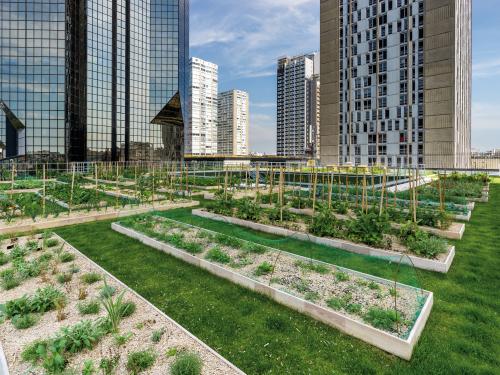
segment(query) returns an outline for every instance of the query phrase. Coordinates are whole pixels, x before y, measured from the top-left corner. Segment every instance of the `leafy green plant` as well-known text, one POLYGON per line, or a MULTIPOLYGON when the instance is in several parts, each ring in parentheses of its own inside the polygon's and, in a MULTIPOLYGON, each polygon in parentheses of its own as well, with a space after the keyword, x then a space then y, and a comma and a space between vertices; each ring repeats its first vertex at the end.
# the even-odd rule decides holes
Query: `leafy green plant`
POLYGON ((256 276, 260 276, 267 275, 273 272, 274 268, 274 266, 268 262, 262 262, 257 268, 254 273, 256 276))
POLYGON ((152 366, 156 360, 157 356, 154 352, 150 350, 142 351, 133 352, 128 355, 127 362, 126 366, 128 371, 133 375, 138 374, 146 370, 152 366))
POLYGON ((100 293, 100 297, 104 299, 109 298, 111 298, 116 292, 116 288, 113 287, 107 284, 105 280, 105 285, 101 288, 100 293))
POLYGON ((19 277, 18 278, 15 271, 16 270, 12 268, 4 270, 0 273, 1 285, 4 290, 10 290, 15 288, 20 285, 21 281, 19 277))
POLYGON ((172 375, 197 375, 201 374, 203 363, 199 355, 195 353, 185 352, 178 355, 171 366, 170 371, 172 375))
POLYGON ((91 285, 89 284, 93 284, 101 280, 102 278, 103 277, 99 274, 94 272, 90 272, 92 273, 89 273, 82 275, 81 280, 85 283, 91 285))
POLYGON ((402 225, 399 232, 399 236, 402 241, 408 248, 412 252, 417 255, 420 255, 429 258, 434 258, 440 254, 448 252, 448 244, 445 240, 429 234, 419 229, 417 225, 413 223, 409 223, 402 225))
POLYGON ((206 259, 219 263, 225 264, 230 263, 231 259, 229 255, 220 248, 220 247, 216 246, 208 251, 205 257, 206 259))
POLYGON ((171 347, 173 348, 170 348, 166 351, 165 355, 168 357, 172 357, 176 355, 178 353, 178 349, 175 347, 171 347))
POLYGON ((236 216, 241 219, 245 220, 256 221, 259 219, 262 210, 259 204, 257 204, 253 199, 245 198, 237 201, 237 207, 236 216))
POLYGON ((91 300, 91 301, 80 302, 77 304, 77 308, 80 314, 83 315, 88 315, 97 314, 100 312, 101 306, 99 301, 95 300, 91 300))
POLYGON ((86 320, 69 327, 62 327, 59 338, 63 340, 65 344, 65 350, 71 353, 78 353, 85 349, 92 349, 99 339, 106 333, 100 321, 93 322, 89 320, 86 320))
POLYGON ((82 371, 82 375, 93 375, 96 373, 96 369, 92 360, 86 360, 85 359, 84 364, 82 371))
POLYGON ((265 246, 254 243, 249 242, 245 242, 241 248, 244 251, 250 253, 259 254, 263 254, 267 252, 267 248, 265 246))
POLYGON ((364 320, 369 323, 376 328, 378 328, 389 331, 394 329, 394 325, 402 321, 401 314, 391 309, 384 309, 376 307, 371 307, 363 317, 364 320))
POLYGON ((335 217, 332 211, 326 208, 319 211, 316 215, 312 220, 307 230, 312 234, 316 236, 323 237, 329 237, 338 238, 343 236, 343 223, 335 217))
POLYGON ((49 285, 49 286, 39 289, 35 293, 30 302, 30 307, 32 312, 41 313, 54 310, 56 309, 58 303, 60 304, 61 302, 65 304, 66 299, 66 295, 55 287, 49 285))
POLYGON ((58 374, 62 372, 65 368, 67 363, 67 359, 65 358, 64 353, 66 346, 66 342, 62 339, 57 339, 44 343, 46 342, 39 343, 36 350, 38 357, 42 363, 42 367, 46 370, 48 374, 58 374))
POLYGON ((354 219, 348 221, 348 238, 354 242, 360 242, 372 246, 384 248, 388 247, 385 241, 384 234, 388 233, 390 229, 390 226, 386 215, 379 215, 373 211, 366 214, 361 213, 354 219))

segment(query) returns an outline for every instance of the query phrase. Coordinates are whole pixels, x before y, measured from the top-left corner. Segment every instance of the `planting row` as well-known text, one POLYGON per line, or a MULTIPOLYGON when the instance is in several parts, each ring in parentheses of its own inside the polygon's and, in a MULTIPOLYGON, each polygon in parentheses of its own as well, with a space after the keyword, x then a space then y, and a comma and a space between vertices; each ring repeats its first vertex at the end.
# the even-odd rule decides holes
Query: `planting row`
POLYGON ((269 224, 321 237, 337 238, 374 247, 397 252, 403 254, 411 254, 421 257, 433 259, 444 258, 449 251, 451 245, 445 240, 423 231, 414 223, 409 223, 402 225, 401 229, 397 230, 390 224, 391 218, 385 211, 381 213, 375 209, 371 209, 366 212, 359 210, 355 211, 355 216, 339 219, 334 212, 326 207, 320 208, 313 217, 293 214, 285 207, 264 208, 252 199, 233 200, 229 195, 227 199, 221 198, 207 206, 207 210, 220 215, 227 216, 264 224, 269 224))
POLYGON ((188 374, 238 374, 238 370, 140 297, 120 283, 59 238, 50 234, 42 236, 15 238, 2 244, 0 255, 0 276, 3 291, 0 295, 0 338, 11 374, 58 374, 64 372, 90 374, 101 373, 105 374, 140 373, 146 370, 150 373, 188 374))

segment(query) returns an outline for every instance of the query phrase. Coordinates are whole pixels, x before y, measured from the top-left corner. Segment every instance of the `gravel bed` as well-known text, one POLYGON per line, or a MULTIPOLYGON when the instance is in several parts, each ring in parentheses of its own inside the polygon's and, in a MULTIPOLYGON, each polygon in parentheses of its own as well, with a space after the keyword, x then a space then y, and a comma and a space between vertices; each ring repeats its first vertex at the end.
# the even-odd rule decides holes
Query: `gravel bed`
MULTIPOLYGON (((44 374, 43 369, 21 361, 21 351, 29 344, 38 339, 46 339, 54 336, 62 327, 71 326, 83 320, 107 316, 103 308, 99 314, 82 316, 78 311, 77 306, 81 288, 88 294, 84 301, 99 299, 100 290, 104 284, 103 280, 87 286, 80 277, 88 272, 95 272, 105 276, 98 267, 67 245, 61 242, 58 246, 33 252, 24 258, 28 261, 37 258, 42 254, 57 251, 63 246, 62 250, 71 253, 75 256, 74 261, 65 263, 51 263, 46 273, 38 277, 25 280, 20 286, 10 290, 0 290, 0 304, 27 295, 33 295, 37 289, 51 284, 67 295, 68 302, 63 311, 66 319, 58 321, 56 310, 38 315, 37 325, 23 330, 16 329, 9 319, 0 325, 0 340, 4 350, 11 374, 44 374), (69 282, 62 285, 57 281, 54 273, 69 272, 70 267, 78 270, 69 282)), ((76 373, 81 373, 85 360, 91 360, 97 368, 101 359, 119 356, 117 374, 128 374, 126 367, 127 355, 132 352, 152 349, 157 355, 154 365, 142 374, 167 374, 176 356, 173 352, 181 353, 186 351, 197 353, 203 361, 202 374, 235 374, 239 373, 207 348, 140 298, 130 290, 125 290, 125 300, 135 302, 137 309, 131 316, 122 320, 120 324, 120 335, 132 334, 131 338, 123 346, 117 346, 113 335, 109 334, 103 337, 94 348, 69 357, 68 369, 76 370, 76 373), (164 333, 157 344, 151 338, 154 330, 163 330, 164 333)), ((41 236, 19 238, 18 243, 23 246, 29 239, 39 241, 39 247, 43 247, 41 236)), ((111 278, 107 278, 107 284, 117 289, 116 296, 123 290, 122 286, 111 278)), ((11 240, 4 240, 0 247, 1 251, 6 254, 10 254, 11 240)), ((0 273, 13 265, 9 263, 0 267, 0 273)))
POLYGON ((371 307, 392 311, 396 305, 402 321, 384 330, 398 337, 407 337, 427 296, 425 291, 400 284, 396 284, 388 280, 384 281, 332 265, 310 260, 301 260, 292 254, 269 248, 263 253, 252 252, 238 247, 221 244, 213 233, 197 227, 190 227, 174 221, 156 216, 146 216, 142 219, 132 218, 119 223, 133 229, 166 242, 164 235, 182 238, 185 243, 194 243, 200 245, 201 252, 193 255, 206 260, 210 250, 216 248, 229 256, 231 260, 221 261, 209 259, 213 263, 268 285, 324 307, 331 308, 333 298, 339 300, 344 304, 334 309, 358 321, 367 323, 365 316, 371 307), (257 268, 264 263, 271 265, 273 270, 259 275, 257 268))

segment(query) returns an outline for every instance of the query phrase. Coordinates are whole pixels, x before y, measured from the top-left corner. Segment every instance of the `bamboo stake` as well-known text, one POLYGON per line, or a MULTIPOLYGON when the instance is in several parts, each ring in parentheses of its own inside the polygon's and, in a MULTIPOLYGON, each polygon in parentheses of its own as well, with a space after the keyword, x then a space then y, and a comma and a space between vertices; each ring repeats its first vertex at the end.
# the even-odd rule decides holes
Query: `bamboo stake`
POLYGON ((384 168, 384 173, 382 183, 381 195, 380 200, 379 216, 382 216, 383 208, 384 196, 386 185, 386 168, 384 168))
POLYGON ((316 203, 316 196, 317 182, 318 174, 317 169, 314 174, 314 178, 313 193, 313 217, 315 213, 316 203))
POLYGON ((70 199, 69 210, 70 215, 72 211, 73 201, 74 188, 75 180, 75 172, 76 172, 75 168, 75 164, 73 164, 72 172, 71 189, 70 199))
POLYGON ((280 171, 280 175, 279 194, 280 212, 280 222, 283 222, 283 191, 284 177, 283 166, 280 171))
POLYGON ((333 175, 333 171, 329 174, 328 187, 328 206, 330 210, 332 207, 332 198, 333 184, 333 180, 334 176, 333 175))
POLYGON ((13 197, 14 185, 15 167, 14 163, 13 165, 12 163, 11 174, 11 184, 10 199, 12 200, 13 197))
POLYGON ((43 189, 42 208, 42 214, 45 218, 46 208, 46 166, 47 165, 43 164, 43 189))

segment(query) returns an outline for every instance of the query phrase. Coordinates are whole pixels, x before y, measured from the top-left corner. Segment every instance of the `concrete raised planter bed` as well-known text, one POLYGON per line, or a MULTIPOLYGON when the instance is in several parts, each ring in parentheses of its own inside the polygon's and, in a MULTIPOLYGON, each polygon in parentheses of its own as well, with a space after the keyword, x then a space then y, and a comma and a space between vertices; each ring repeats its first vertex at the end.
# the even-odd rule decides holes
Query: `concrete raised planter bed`
POLYGON ((9 370, 7 364, 7 363, 3 349, 1 343, 0 344, 0 374, 3 375, 9 375, 9 370))
MULTIPOLYGON (((122 234, 135 239, 151 247, 164 252, 188 263, 204 269, 217 276, 228 280, 236 284, 251 290, 265 295, 279 303, 322 322, 350 335, 406 360, 410 360, 415 346, 424 328, 433 304, 433 296, 431 292, 424 291, 426 298, 420 313, 406 339, 378 329, 341 313, 308 301, 229 269, 178 249, 170 245, 147 236, 139 232, 123 226, 118 223, 112 223, 112 229, 122 234)), ((348 271, 378 282, 390 283, 390 281, 352 271, 348 271)), ((287 253, 286 254, 310 262, 313 260, 287 253)), ((316 263, 327 264, 322 262, 312 261, 316 263)))
POLYGON ((397 252, 369 247, 369 246, 336 239, 320 237, 305 233, 274 226, 267 225, 211 213, 204 210, 196 209, 192 211, 193 215, 213 220, 234 224, 263 232, 310 242, 335 248, 358 254, 388 259, 394 262, 399 262, 413 266, 416 268, 443 273, 447 273, 453 261, 455 254, 455 246, 450 246, 448 253, 444 255, 444 260, 439 260, 423 258, 408 254, 402 254, 397 252))
POLYGON ((97 221, 109 220, 124 217, 142 214, 154 211, 163 211, 173 209, 198 206, 199 202, 195 201, 187 202, 171 203, 163 205, 151 205, 120 209, 115 209, 111 208, 104 212, 100 211, 86 212, 73 212, 69 215, 62 214, 56 217, 51 217, 34 222, 30 219, 18 220, 10 223, 0 222, 0 235, 6 234, 28 232, 38 231, 47 229, 60 227, 97 221))

